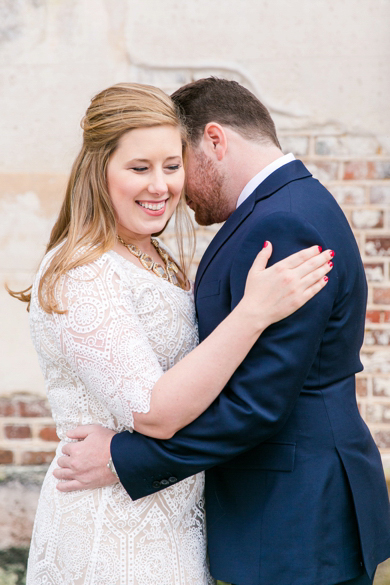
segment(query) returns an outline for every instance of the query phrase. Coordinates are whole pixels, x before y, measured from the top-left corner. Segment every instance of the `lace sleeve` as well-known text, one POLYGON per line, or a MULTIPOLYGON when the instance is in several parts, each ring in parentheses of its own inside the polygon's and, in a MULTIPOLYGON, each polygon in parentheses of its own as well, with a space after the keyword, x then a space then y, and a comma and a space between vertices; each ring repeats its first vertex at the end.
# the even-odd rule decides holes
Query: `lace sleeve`
POLYGON ((56 315, 58 338, 61 352, 76 375, 91 393, 115 416, 128 427, 133 427, 133 412, 140 412, 144 413, 149 411, 151 390, 163 371, 152 348, 149 343, 133 305, 129 288, 125 280, 121 278, 114 264, 104 255, 95 262, 72 270, 62 280, 58 293, 61 299, 62 307, 68 312, 56 315))

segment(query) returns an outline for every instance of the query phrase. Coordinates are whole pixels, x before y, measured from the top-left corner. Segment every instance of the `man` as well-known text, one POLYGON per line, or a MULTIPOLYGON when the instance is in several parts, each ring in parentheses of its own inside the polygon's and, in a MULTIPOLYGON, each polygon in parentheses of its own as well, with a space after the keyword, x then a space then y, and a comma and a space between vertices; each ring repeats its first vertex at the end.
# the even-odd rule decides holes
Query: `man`
POLYGON ((272 263, 296 251, 318 243, 337 252, 337 261, 332 277, 324 290, 292 316, 267 329, 233 376, 223 393, 199 418, 168 441, 157 441, 136 433, 115 434, 105 429, 77 429, 73 437, 88 437, 84 443, 63 448, 70 457, 59 459, 66 469, 56 472, 56 477, 71 480, 60 488, 64 490, 112 484, 112 476, 106 467, 110 442, 113 462, 123 486, 134 500, 153 493, 206 468, 207 527, 211 570, 213 577, 240 585, 370 585, 378 563, 390 556, 390 527, 388 498, 379 453, 358 411, 355 396, 355 373, 362 369, 358 355, 363 339, 366 296, 366 282, 359 252, 348 223, 334 199, 291 154, 283 157, 272 120, 266 108, 248 91, 236 83, 208 77, 179 89, 172 97, 185 115, 189 131, 187 199, 201 225, 227 220, 206 251, 197 273, 195 294, 201 341, 212 331, 242 298, 247 272, 265 240, 273 243, 272 263))

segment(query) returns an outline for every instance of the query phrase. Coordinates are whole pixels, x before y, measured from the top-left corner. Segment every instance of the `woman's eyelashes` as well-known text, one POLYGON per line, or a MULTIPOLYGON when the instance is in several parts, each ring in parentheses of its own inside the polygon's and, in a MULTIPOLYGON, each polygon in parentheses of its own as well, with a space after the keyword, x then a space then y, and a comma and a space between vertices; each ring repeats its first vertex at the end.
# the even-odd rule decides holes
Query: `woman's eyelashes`
MULTIPOLYGON (((176 164, 172 165, 169 165, 165 167, 164 168, 165 171, 170 172, 174 172, 179 170, 182 166, 181 164, 176 164)), ((132 170, 138 173, 143 173, 148 171, 150 167, 130 167, 131 168, 128 170, 132 170)))

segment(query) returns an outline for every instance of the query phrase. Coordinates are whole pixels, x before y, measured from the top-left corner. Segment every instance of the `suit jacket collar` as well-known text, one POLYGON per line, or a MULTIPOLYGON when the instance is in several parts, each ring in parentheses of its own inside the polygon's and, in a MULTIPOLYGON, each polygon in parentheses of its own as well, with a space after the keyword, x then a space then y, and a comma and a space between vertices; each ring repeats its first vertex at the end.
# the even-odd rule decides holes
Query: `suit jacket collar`
POLYGON ((206 250, 201 261, 197 272, 195 284, 195 297, 200 282, 207 267, 217 252, 226 241, 237 229, 252 211, 256 203, 272 195, 290 182, 311 176, 311 174, 300 160, 295 160, 283 166, 275 171, 265 179, 249 197, 235 210, 215 236, 206 250))

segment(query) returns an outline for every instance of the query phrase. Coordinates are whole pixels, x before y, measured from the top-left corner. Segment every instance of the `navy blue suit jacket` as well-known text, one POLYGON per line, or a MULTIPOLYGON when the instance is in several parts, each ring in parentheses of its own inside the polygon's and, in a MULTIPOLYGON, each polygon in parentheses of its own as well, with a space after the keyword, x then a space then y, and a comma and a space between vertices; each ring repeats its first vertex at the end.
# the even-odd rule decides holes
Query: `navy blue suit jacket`
POLYGON ((273 243, 272 263, 313 244, 336 250, 335 264, 326 287, 295 314, 268 328, 262 335, 215 402, 196 420, 167 441, 154 440, 137 433, 120 433, 112 441, 112 457, 122 483, 133 499, 143 497, 202 470, 206 470, 206 513, 211 571, 216 578, 245 585, 329 585, 359 576, 363 563, 369 575, 390 553, 389 504, 380 455, 358 410, 355 395, 355 373, 362 369, 359 352, 363 339, 366 299, 366 281, 358 248, 345 216, 329 192, 311 175, 300 161, 294 161, 272 173, 231 216, 213 239, 202 260, 196 279, 196 303, 201 341, 208 336, 242 298, 249 268, 266 239, 273 243))

